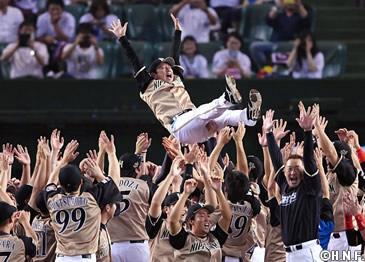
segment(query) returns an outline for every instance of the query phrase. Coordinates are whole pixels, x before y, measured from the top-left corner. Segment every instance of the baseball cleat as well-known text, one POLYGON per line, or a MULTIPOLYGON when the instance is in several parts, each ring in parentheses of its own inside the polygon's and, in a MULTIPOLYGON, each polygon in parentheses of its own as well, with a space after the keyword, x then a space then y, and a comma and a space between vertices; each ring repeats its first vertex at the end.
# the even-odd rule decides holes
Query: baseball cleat
POLYGON ((233 77, 229 75, 225 75, 226 84, 226 88, 225 95, 226 100, 233 104, 239 104, 242 102, 242 98, 236 86, 236 82, 234 78, 233 77))
POLYGON ((248 118, 255 121, 256 120, 260 118, 261 111, 262 99, 261 95, 258 90, 254 89, 251 89, 249 93, 248 112, 248 118))

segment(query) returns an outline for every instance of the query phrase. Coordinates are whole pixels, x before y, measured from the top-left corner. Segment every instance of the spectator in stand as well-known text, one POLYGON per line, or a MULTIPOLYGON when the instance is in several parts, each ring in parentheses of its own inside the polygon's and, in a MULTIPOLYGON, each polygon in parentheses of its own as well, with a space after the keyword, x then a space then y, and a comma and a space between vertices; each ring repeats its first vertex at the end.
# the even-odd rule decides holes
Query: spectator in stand
POLYGON ((295 36, 301 32, 310 29, 310 20, 308 12, 300 0, 283 0, 283 12, 278 12, 278 7, 273 6, 266 18, 266 24, 273 28, 273 32, 271 38, 271 42, 253 42, 250 47, 251 56, 258 65, 260 67, 269 64, 267 59, 271 54, 276 45, 275 42, 286 41, 290 41, 294 40, 295 36))
POLYGON ((74 36, 75 30, 75 18, 69 13, 64 11, 64 4, 63 0, 48 0, 47 5, 47 12, 39 16, 37 22, 37 38, 48 46, 60 43, 61 42, 70 42, 74 36))
POLYGON ((17 8, 10 6, 9 5, 9 0, 0 0, 0 43, 4 43, 8 44, 9 43, 16 42, 17 38, 17 34, 19 26, 23 21, 24 19, 22 14, 20 10, 17 8))
POLYGON ((82 16, 79 23, 92 23, 93 27, 92 28, 92 34, 96 37, 99 42, 106 39, 110 39, 112 36, 108 29, 111 25, 112 21, 117 19, 116 15, 110 14, 109 6, 105 0, 99 1, 101 0, 94 0, 91 5, 89 12, 82 16))
POLYGON ((194 36, 198 43, 205 43, 209 42, 210 36, 210 32, 214 30, 218 30, 220 27, 220 25, 217 13, 211 8, 207 6, 205 0, 182 0, 180 3, 176 4, 171 8, 170 12, 179 19, 182 27, 182 38, 188 35, 194 36))
POLYGON ((225 35, 229 29, 233 29, 237 30, 241 19, 241 10, 242 6, 240 2, 242 1, 240 0, 211 0, 210 2, 210 6, 216 11, 218 15, 221 20, 221 32, 225 35))
POLYGON ((193 36, 186 36, 182 42, 181 47, 182 51, 180 57, 180 63, 184 69, 184 77, 192 79, 195 78, 209 78, 209 73, 208 69, 207 60, 204 56, 199 53, 198 46, 196 40, 193 36))
POLYGON ((102 65, 104 62, 104 54, 102 49, 98 47, 97 41, 95 37, 91 34, 91 29, 92 25, 88 23, 79 24, 78 33, 74 42, 68 44, 64 47, 61 58, 66 61, 69 74, 76 78, 81 79, 93 79, 98 78, 98 65, 102 65))
POLYGON ((248 78, 251 76, 251 62, 248 56, 241 52, 240 50, 243 45, 243 41, 240 35, 236 32, 233 32, 228 35, 225 45, 227 47, 223 50, 219 51, 214 55, 212 71, 218 77, 222 77, 226 74, 232 75, 235 79, 248 78))
POLYGON ((295 40, 293 49, 288 59, 288 65, 291 70, 293 74, 293 78, 322 78, 323 69, 325 64, 325 61, 323 53, 319 51, 316 42, 312 33, 308 32, 302 32, 299 37, 295 40))
POLYGON ((5 61, 9 61, 11 66, 10 73, 10 78, 28 77, 30 76, 32 77, 43 78, 43 67, 47 64, 49 56, 48 54, 47 47, 42 43, 35 41, 35 28, 33 24, 28 22, 23 22, 19 28, 18 40, 15 42, 10 44, 4 49, 0 60, 5 61))

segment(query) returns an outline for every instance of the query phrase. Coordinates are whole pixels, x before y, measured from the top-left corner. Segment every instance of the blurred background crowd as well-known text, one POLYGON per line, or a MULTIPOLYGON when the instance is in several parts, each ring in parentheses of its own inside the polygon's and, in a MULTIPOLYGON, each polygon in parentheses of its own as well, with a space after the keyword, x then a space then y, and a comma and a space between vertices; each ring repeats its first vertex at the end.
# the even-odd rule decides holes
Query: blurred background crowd
MULTIPOLYGON (((356 52, 361 48, 361 34, 355 33, 364 29, 359 27, 341 34, 342 27, 356 25, 356 19, 364 19, 352 11, 351 19, 336 23, 336 9, 326 13, 326 8, 317 7, 315 1, 303 0, 182 0, 178 1, 136 0, 92 0, 0 0, 0 77, 4 79, 23 78, 45 78, 107 79, 126 77, 132 74, 131 70, 125 56, 120 49, 120 45, 112 36, 108 30, 112 21, 119 18, 124 22, 129 21, 128 37, 147 65, 156 58, 167 56, 174 30, 168 13, 172 13, 181 21, 183 36, 180 61, 185 69, 185 78, 220 78, 229 73, 237 79, 252 78, 322 78, 342 76, 345 72, 347 76, 354 76, 365 67, 356 52), (348 60, 349 55, 357 58, 348 60), (321 40, 317 41, 315 35, 321 40)), ((349 3, 351 11, 357 6, 360 15, 364 9, 362 0, 349 3)), ((346 14, 346 7, 341 13, 346 14)))

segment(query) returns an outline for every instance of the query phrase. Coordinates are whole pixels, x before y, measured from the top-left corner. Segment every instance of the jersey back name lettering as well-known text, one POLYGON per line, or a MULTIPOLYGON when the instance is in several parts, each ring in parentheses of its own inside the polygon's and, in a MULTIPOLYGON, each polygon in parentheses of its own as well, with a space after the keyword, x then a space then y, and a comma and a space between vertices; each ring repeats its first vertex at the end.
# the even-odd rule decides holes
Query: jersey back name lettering
POLYGON ((123 200, 121 203, 121 214, 117 217, 112 218, 109 222, 107 226, 112 242, 120 242, 134 240, 147 240, 148 236, 145 227, 145 222, 148 210, 149 189, 147 183, 140 179, 121 177, 117 186, 120 192, 123 196, 123 200))
POLYGON ((50 218, 43 218, 40 216, 36 216, 38 217, 35 217, 32 223, 32 227, 36 234, 37 234, 38 240, 38 244, 36 253, 36 257, 33 258, 33 261, 41 262, 42 261, 46 262, 49 261, 54 261, 55 259, 56 242, 55 235, 54 231, 50 223, 50 218))
POLYGON ((9 235, 0 235, 0 261, 13 262, 24 262, 25 260, 25 249, 23 241, 15 236, 9 235))
POLYGON ((52 221, 52 225, 54 229, 57 242, 56 254, 57 253, 70 256, 96 253, 98 245, 99 230, 95 230, 100 227, 101 211, 95 199, 91 193, 87 192, 83 192, 79 195, 65 195, 61 193, 56 194, 48 199, 47 204, 52 221))

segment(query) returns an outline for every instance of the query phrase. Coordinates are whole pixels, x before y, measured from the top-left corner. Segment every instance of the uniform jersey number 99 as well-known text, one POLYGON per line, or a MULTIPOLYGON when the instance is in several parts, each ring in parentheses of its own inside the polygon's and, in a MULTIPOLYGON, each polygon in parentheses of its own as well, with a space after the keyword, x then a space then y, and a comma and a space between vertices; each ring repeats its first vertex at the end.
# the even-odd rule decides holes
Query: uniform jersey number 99
POLYGON ((76 227, 73 231, 77 231, 81 229, 86 219, 86 213, 84 209, 82 208, 75 208, 77 209, 67 210, 61 210, 56 213, 56 222, 61 225, 63 225, 63 226, 59 232, 59 233, 63 233, 66 229, 70 222, 70 218, 74 223, 78 223, 76 227))

